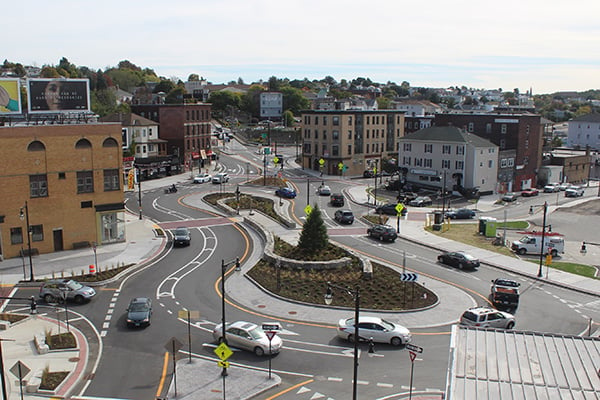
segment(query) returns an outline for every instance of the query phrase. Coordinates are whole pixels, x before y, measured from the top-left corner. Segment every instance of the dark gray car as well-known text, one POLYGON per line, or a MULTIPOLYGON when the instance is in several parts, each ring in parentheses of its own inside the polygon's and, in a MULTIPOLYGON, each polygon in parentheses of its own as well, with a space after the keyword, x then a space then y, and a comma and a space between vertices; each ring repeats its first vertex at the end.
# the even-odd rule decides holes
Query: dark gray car
POLYGON ((189 246, 191 241, 190 233, 188 228, 184 227, 177 227, 173 233, 174 237, 174 245, 177 246, 189 246))
POLYGON ((127 327, 136 327, 149 326, 152 313, 152 307, 150 298, 141 297, 132 299, 127 309, 127 327))

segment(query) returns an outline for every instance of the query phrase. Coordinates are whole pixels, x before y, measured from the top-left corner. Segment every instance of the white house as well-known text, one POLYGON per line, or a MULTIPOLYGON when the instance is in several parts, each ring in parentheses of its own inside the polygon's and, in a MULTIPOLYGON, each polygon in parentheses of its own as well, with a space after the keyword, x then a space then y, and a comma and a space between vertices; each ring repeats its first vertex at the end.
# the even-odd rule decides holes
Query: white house
POLYGON ((591 149, 600 150, 600 113, 592 113, 577 117, 569 121, 568 122, 567 146, 573 148, 575 147, 586 148, 588 145, 591 149))

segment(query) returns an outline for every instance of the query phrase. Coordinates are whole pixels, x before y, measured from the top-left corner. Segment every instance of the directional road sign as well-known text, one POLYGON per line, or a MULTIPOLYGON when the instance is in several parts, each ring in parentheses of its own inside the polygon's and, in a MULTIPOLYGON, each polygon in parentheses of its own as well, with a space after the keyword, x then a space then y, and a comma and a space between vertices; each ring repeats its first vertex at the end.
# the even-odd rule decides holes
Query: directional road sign
POLYGON ((419 346, 414 345, 409 343, 407 343, 405 347, 409 350, 417 353, 421 353, 423 352, 423 348, 419 346))
POLYGON ((401 281, 405 281, 416 282, 418 279, 418 274, 414 273, 401 273, 400 275, 400 279, 401 281))
POLYGON ((225 343, 221 343, 220 345, 215 348, 214 352, 221 361, 224 361, 228 359, 233 353, 233 352, 225 343))
POLYGON ((217 361, 218 366, 224 368, 228 368, 230 367, 230 363, 227 361, 223 361, 219 360, 221 361, 217 361))
POLYGON ((178 310, 178 318, 183 319, 187 319, 189 315, 190 320, 191 319, 199 319, 200 315, 199 311, 197 310, 178 310))
POLYGON ((269 331, 280 331, 281 329, 281 325, 278 323, 263 323, 262 326, 262 330, 266 332, 269 331))

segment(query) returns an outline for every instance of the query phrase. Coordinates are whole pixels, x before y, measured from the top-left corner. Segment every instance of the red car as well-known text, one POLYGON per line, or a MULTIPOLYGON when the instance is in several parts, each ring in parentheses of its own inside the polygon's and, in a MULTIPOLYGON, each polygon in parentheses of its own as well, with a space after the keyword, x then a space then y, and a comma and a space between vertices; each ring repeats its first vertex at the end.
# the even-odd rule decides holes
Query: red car
POLYGON ((524 197, 529 197, 536 196, 540 193, 539 192, 537 189, 533 188, 530 189, 529 189, 522 191, 521 195, 524 197))

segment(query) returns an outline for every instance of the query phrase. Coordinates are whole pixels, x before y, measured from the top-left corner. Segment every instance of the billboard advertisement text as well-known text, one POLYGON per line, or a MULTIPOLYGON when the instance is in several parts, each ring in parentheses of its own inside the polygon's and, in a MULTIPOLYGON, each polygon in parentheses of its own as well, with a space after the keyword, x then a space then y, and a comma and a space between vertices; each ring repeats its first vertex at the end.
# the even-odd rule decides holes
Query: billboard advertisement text
POLYGON ((89 83, 89 79, 30 79, 28 82, 29 113, 76 112, 90 111, 89 83))

